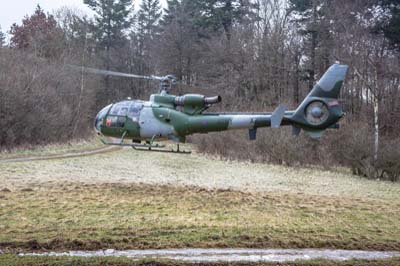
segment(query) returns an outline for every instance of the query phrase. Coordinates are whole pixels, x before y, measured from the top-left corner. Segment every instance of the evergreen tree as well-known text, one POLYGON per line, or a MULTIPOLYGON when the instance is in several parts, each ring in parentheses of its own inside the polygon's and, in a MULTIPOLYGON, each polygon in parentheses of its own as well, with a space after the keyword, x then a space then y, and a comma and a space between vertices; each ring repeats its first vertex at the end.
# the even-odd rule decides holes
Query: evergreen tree
POLYGON ((178 13, 178 9, 182 6, 182 0, 167 0, 167 8, 164 9, 164 14, 161 23, 164 26, 169 24, 176 18, 178 13))
MULTIPOLYGON (((111 66, 111 49, 121 47, 124 43, 125 32, 124 31, 131 27, 133 20, 131 14, 133 10, 132 0, 84 0, 84 3, 90 7, 95 13, 94 34, 100 47, 105 50, 105 67, 108 71, 111 66)), ((109 99, 112 94, 110 90, 110 81, 108 75, 105 79, 106 92, 105 90, 105 98, 109 99)))
POLYGON ((132 19, 131 14, 133 10, 132 0, 84 0, 84 3, 90 7, 95 13, 95 34, 100 45, 105 48, 107 54, 106 63, 106 68, 109 69, 110 65, 110 49, 113 47, 117 47, 124 40, 124 31, 130 27, 132 23, 132 19))
POLYGON ((0 47, 1 47, 5 46, 5 42, 6 38, 5 34, 2 32, 1 27, 0 28, 0 47))
POLYGON ((154 71, 152 65, 153 65, 152 60, 151 52, 156 45, 158 35, 160 31, 159 26, 159 21, 162 15, 161 7, 159 1, 160 0, 143 0, 140 6, 140 9, 138 13, 138 31, 137 35, 138 43, 138 50, 141 63, 140 72, 142 75, 146 72, 150 72, 154 71))
POLYGON ((319 67, 323 72, 330 64, 330 46, 332 46, 332 42, 330 34, 328 14, 331 9, 327 0, 289 0, 289 5, 288 14, 294 14, 294 19, 293 20, 298 28, 300 34, 305 37, 305 45, 306 49, 305 53, 308 57, 308 65, 306 68, 305 72, 308 73, 307 78, 309 85, 309 89, 313 88, 315 81, 315 76, 319 67))
POLYGON ((377 0, 377 4, 387 11, 388 16, 385 16, 382 21, 378 26, 378 30, 384 34, 386 38, 388 38, 393 47, 400 50, 400 4, 399 0, 377 0))
POLYGON ((231 38, 231 34, 232 28, 236 23, 245 23, 251 21, 255 19, 255 14, 254 10, 256 5, 247 0, 204 0, 200 1, 193 1, 193 8, 197 10, 200 16, 197 20, 200 26, 208 28, 214 31, 218 31, 222 28, 229 42, 231 38))
POLYGON ((172 71, 176 76, 187 84, 192 84, 193 68, 199 54, 198 48, 199 38, 198 26, 196 22, 196 10, 193 8, 196 1, 186 0, 167 0, 168 6, 164 11, 164 15, 161 22, 162 28, 162 39, 163 43, 160 46, 165 69, 172 71))
POLYGON ((158 32, 158 23, 162 15, 161 7, 160 4, 159 0, 143 0, 143 1, 140 6, 140 9, 138 13, 139 31, 143 38, 150 38, 152 39, 158 32))

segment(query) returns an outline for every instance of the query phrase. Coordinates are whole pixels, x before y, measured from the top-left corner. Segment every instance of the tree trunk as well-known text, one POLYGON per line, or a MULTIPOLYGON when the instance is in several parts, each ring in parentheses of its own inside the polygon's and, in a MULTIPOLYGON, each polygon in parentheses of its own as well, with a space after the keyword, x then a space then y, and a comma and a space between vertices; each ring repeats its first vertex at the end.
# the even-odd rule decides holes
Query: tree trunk
POLYGON ((315 79, 316 59, 317 38, 317 0, 314 0, 313 3, 312 19, 311 40, 311 56, 310 54, 311 60, 311 65, 309 73, 309 90, 311 91, 314 85, 315 79))
POLYGON ((378 160, 379 146, 379 96, 378 98, 375 94, 374 99, 374 160, 375 162, 378 160))

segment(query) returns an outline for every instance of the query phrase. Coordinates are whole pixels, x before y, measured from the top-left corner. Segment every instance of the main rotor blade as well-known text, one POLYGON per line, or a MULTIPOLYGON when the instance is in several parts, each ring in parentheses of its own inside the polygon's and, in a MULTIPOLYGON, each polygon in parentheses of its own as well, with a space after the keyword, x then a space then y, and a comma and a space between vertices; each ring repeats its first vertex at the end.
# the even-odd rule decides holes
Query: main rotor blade
POLYGON ((94 74, 109 76, 123 77, 132 78, 142 79, 151 80, 159 80, 159 81, 164 79, 163 77, 153 76, 148 76, 131 74, 119 72, 98 69, 86 67, 77 66, 71 65, 67 65, 75 69, 85 71, 83 72, 94 74))

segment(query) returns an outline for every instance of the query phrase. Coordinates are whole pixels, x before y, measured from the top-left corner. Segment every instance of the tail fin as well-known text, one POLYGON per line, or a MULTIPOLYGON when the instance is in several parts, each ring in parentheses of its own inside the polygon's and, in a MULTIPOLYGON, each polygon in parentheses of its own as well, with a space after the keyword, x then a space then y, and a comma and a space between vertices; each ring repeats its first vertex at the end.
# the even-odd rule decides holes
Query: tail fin
POLYGON ((342 109, 337 99, 339 98, 340 92, 348 71, 348 65, 333 64, 315 85, 314 87, 297 109, 294 114, 290 119, 294 127, 305 130, 311 136, 315 138, 319 137, 325 129, 331 127, 337 123, 343 115, 342 109))
POLYGON ((348 67, 349 66, 345 65, 333 64, 327 71, 316 84, 306 99, 310 97, 328 98, 337 99, 340 94, 340 90, 346 77, 348 71, 348 67))

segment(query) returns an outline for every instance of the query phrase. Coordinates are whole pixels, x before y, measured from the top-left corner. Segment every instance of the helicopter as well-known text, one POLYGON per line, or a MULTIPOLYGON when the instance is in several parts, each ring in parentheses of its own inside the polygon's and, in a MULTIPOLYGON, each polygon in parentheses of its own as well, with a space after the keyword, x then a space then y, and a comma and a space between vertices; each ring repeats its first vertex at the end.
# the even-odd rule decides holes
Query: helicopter
POLYGON ((286 105, 279 105, 273 112, 259 113, 227 112, 205 112, 208 108, 223 101, 221 96, 208 97, 198 94, 187 94, 180 96, 170 94, 171 87, 177 80, 172 74, 163 77, 155 76, 145 76, 87 68, 83 69, 89 73, 123 77, 156 80, 160 82, 160 92, 151 95, 148 101, 128 99, 110 104, 105 107, 97 114, 94 124, 95 131, 102 137, 102 142, 107 145, 129 146, 137 150, 180 153, 186 154, 191 152, 180 150, 179 143, 185 143, 187 136, 198 133, 220 132, 228 130, 247 129, 251 140, 256 140, 258 128, 266 127, 279 128, 283 126, 292 126, 294 135, 299 135, 302 130, 312 138, 320 138, 325 130, 329 128, 339 128, 338 122, 344 115, 342 107, 338 100, 340 92, 348 71, 348 65, 333 64, 325 73, 298 107, 294 110, 286 110, 286 105), (165 145, 157 142, 171 140, 177 143, 177 150, 168 150, 165 145), (106 142, 104 137, 118 138, 118 142, 106 142), (130 144, 124 143, 127 139, 132 140, 130 144))

